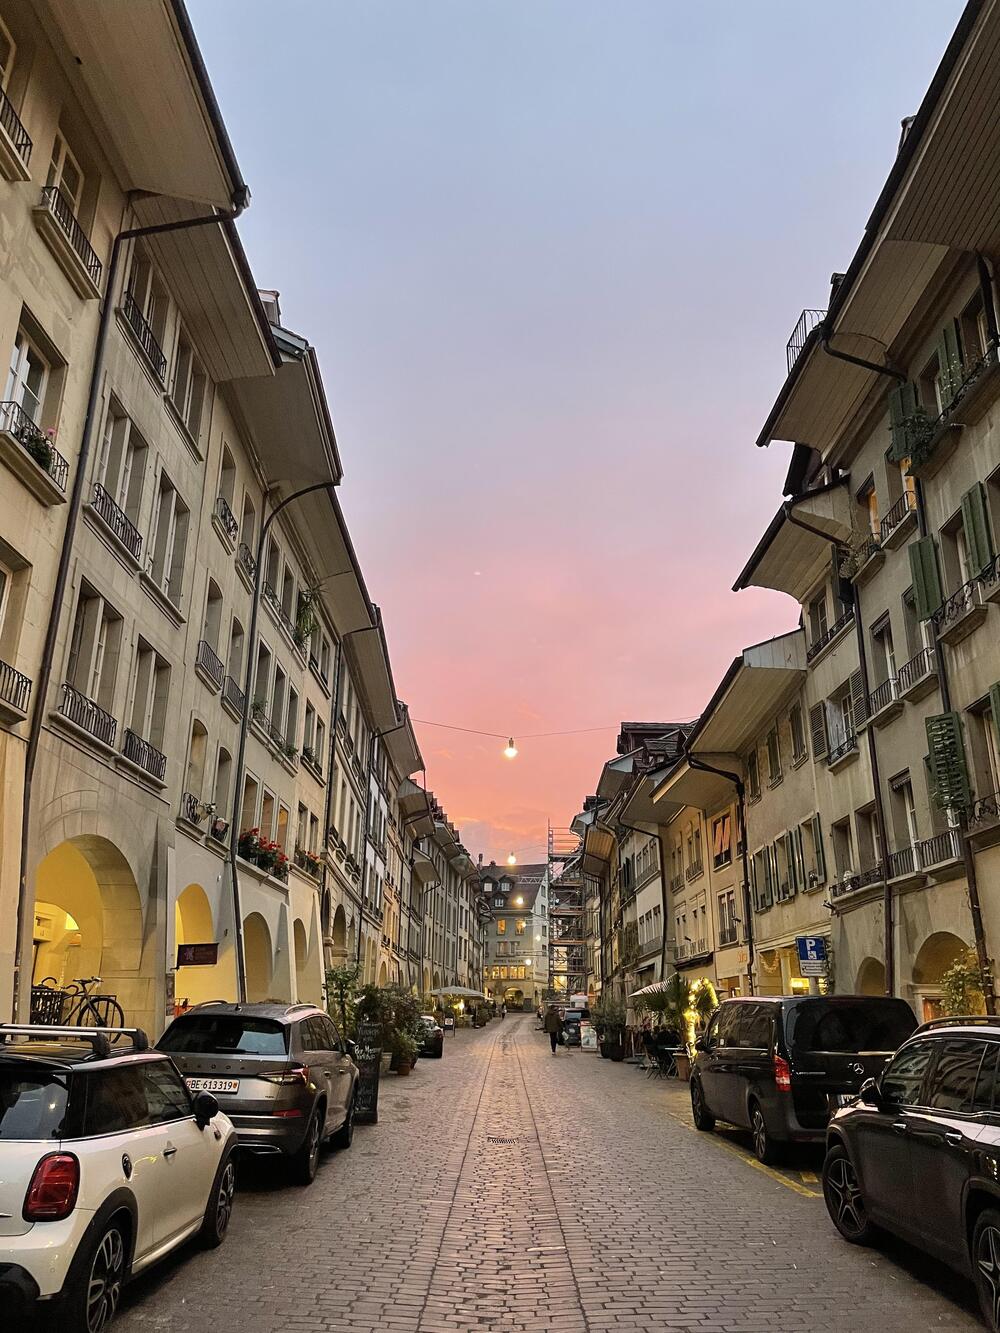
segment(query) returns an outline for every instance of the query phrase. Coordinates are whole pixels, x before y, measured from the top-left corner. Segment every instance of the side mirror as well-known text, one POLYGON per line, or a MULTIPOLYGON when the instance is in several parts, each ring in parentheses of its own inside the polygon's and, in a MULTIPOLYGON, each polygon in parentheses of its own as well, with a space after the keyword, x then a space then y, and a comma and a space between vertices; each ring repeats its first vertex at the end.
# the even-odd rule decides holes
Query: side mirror
POLYGON ((880 1109, 883 1103, 878 1084, 874 1078, 868 1078, 861 1085, 859 1092, 859 1100, 865 1105, 880 1109))
POLYGON ((193 1101, 193 1109, 196 1122, 201 1129, 206 1128, 214 1117, 219 1113, 220 1107, 217 1098, 211 1093, 201 1091, 196 1094, 193 1101))
POLYGON ((696 1051, 701 1052, 707 1052, 709 1048, 705 1035, 700 1035, 695 1039, 694 1046, 696 1051))

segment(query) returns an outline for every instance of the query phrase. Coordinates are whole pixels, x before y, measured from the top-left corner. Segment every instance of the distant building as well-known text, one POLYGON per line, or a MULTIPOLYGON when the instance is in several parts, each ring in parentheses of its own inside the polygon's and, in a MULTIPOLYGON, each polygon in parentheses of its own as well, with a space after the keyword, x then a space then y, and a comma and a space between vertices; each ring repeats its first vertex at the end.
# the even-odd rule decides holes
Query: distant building
POLYGON ((493 1000, 505 1002, 511 1008, 536 1008, 541 1002, 548 983, 548 867, 545 863, 508 867, 492 863, 481 868, 482 893, 490 912, 487 932, 484 989, 493 1000))

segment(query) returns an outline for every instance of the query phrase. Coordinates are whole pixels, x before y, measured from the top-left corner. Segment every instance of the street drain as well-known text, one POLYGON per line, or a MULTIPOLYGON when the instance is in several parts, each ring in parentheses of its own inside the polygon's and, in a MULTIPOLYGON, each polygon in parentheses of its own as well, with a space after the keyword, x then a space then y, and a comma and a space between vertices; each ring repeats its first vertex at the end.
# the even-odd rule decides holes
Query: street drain
POLYGON ((512 1146, 516 1144, 517 1138, 487 1135, 485 1140, 489 1143, 496 1146, 512 1146))

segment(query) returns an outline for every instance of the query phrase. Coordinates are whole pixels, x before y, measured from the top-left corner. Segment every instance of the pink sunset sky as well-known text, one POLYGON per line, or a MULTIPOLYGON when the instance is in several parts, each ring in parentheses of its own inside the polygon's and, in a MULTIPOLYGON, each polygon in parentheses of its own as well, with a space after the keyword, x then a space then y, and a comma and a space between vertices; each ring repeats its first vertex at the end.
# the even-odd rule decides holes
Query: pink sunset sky
POLYGON ((303 0, 276 13, 264 0, 191 0, 192 17, 254 201, 240 228, 259 283, 281 290, 283 319, 318 348, 346 469, 342 497, 373 597, 382 605, 398 689, 415 717, 507 734, 606 726, 602 732, 522 742, 515 762, 502 758, 503 741, 419 726, 428 779, 473 854, 539 856, 548 822, 565 826, 594 786, 621 719, 677 720, 695 717, 740 647, 795 626, 798 608, 782 596, 728 589, 779 503, 789 448, 752 443, 785 375, 785 343, 802 307, 825 307, 831 271, 846 268, 896 149, 901 118, 915 111, 958 17, 959 0, 843 0, 823 7, 785 0, 687 5, 671 0, 421 0, 303 0))

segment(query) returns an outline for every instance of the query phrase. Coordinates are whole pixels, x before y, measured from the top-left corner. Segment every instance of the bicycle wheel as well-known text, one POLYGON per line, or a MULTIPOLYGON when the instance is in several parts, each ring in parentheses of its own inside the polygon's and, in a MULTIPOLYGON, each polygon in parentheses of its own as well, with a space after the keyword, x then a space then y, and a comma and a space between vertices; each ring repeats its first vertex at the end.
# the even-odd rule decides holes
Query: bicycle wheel
MULTIPOLYGON (((76 1020, 77 1026, 98 1027, 124 1027, 124 1011, 113 996, 88 997, 81 1005, 76 1020)), ((125 1039, 123 1034, 117 1034, 109 1039, 112 1043, 125 1039)))

